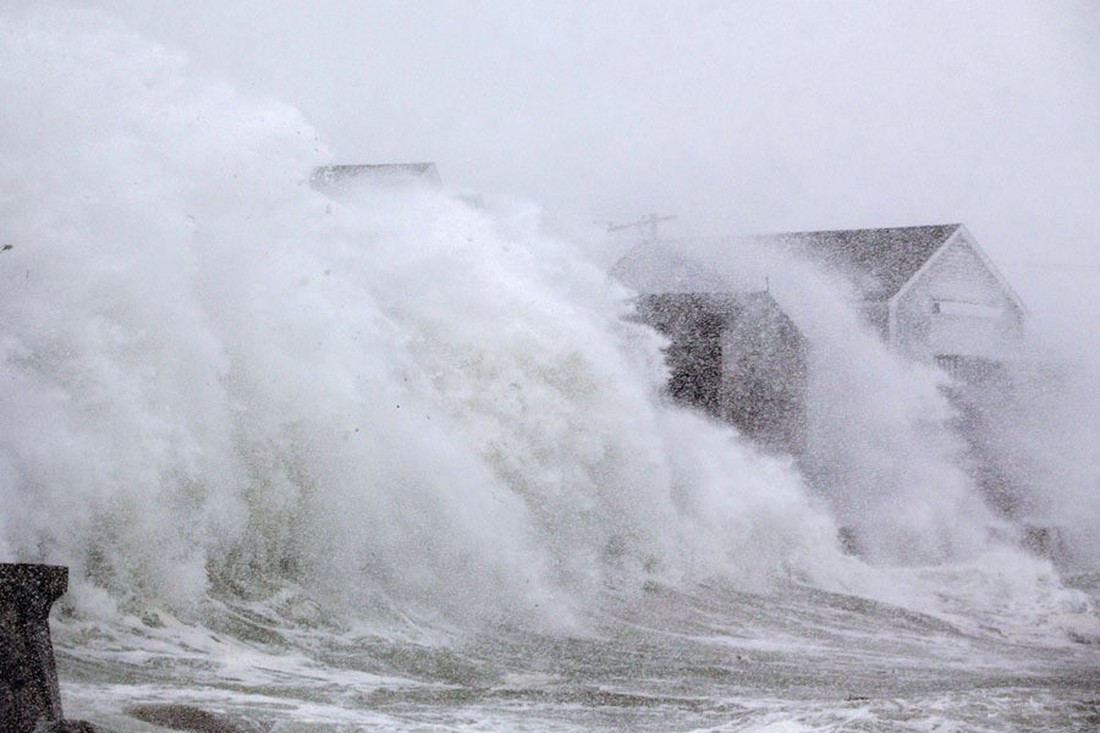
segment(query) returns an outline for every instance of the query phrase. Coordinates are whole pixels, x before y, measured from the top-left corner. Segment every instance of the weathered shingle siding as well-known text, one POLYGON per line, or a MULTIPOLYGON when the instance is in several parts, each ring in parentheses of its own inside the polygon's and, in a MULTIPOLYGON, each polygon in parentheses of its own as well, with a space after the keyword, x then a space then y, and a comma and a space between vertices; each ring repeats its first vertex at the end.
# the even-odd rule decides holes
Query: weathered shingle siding
POLYGON ((757 302, 753 315, 731 322, 721 336, 722 362, 722 378, 719 394, 719 417, 737 426, 746 434, 764 445, 781 451, 799 453, 804 446, 806 417, 805 410, 808 385, 808 348, 804 338, 790 319, 770 300, 757 302))
POLYGON ((806 340, 767 292, 748 293, 664 293, 639 296, 636 300, 636 318, 662 332, 669 340, 665 355, 669 371, 668 392, 678 403, 691 406, 736 426, 744 435, 769 448, 785 452, 799 451, 804 437, 808 366, 806 340))
POLYGON ((948 245, 906 291, 900 295, 896 304, 895 344, 904 353, 914 358, 925 360, 944 355, 977 356, 991 358, 1004 358, 1018 338, 1022 327, 1022 316, 1016 304, 965 238, 960 236, 948 245))

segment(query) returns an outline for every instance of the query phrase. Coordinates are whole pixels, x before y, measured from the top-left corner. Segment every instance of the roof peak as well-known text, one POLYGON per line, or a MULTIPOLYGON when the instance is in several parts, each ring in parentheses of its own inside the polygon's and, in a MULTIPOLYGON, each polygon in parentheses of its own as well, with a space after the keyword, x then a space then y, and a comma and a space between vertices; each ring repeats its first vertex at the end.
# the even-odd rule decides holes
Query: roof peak
POLYGON ((740 242, 785 250, 821 266, 840 272, 849 278, 866 300, 883 301, 893 296, 944 246, 963 228, 963 224, 934 224, 897 227, 796 232, 669 240, 653 240, 647 243, 648 254, 643 254, 638 247, 622 259, 615 269, 621 272, 641 268, 643 260, 648 260, 644 269, 652 270, 654 279, 677 289, 710 285, 715 275, 688 253, 678 251, 677 242, 713 242, 731 246, 740 242))
POLYGON ((846 229, 832 229, 785 231, 767 232, 741 235, 747 237, 785 237, 819 235, 859 234, 875 232, 896 232, 900 233, 931 232, 936 231, 953 232, 964 225, 961 223, 945 223, 941 224, 908 225, 858 228, 846 229))
POLYGON ((898 227, 789 233, 762 238, 775 240, 814 262, 840 271, 847 275, 868 300, 886 300, 895 294, 963 227, 960 223, 898 227))

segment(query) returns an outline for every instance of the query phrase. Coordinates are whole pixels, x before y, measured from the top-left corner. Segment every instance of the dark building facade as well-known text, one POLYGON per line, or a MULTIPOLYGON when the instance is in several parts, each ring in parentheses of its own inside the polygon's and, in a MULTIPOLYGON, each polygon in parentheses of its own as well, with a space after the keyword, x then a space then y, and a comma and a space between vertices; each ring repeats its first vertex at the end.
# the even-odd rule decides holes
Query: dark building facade
POLYGON ((673 399, 735 426, 743 435, 772 450, 797 454, 803 445, 808 371, 806 340, 767 291, 746 293, 654 293, 640 295, 636 301, 636 317, 665 335, 670 341, 665 353, 670 375, 666 390, 673 399))

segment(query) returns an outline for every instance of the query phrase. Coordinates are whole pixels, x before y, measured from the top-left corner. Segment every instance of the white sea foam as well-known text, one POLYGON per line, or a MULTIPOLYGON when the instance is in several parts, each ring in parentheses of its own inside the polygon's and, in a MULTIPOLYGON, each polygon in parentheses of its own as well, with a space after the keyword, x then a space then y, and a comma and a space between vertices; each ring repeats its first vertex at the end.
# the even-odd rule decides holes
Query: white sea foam
MULTIPOLYGON (((1085 595, 1063 588, 1053 567, 989 537, 992 515, 955 463, 936 373, 901 364, 861 330, 833 286, 811 273, 798 295, 775 294, 814 338, 829 345, 814 374, 817 470, 833 490, 813 495, 791 461, 761 454, 733 431, 665 402, 659 337, 625 318, 631 296, 563 238, 548 233, 533 205, 501 201, 477 208, 444 190, 360 190, 331 200, 306 182, 327 153, 297 111, 191 78, 186 61, 93 14, 25 9, 0 15, 0 142, 0 240, 13 246, 0 254, 0 554, 6 560, 59 562, 73 568, 59 643, 67 659, 94 667, 174 670, 155 694, 169 700, 194 681, 286 689, 306 719, 361 722, 355 690, 415 684, 401 673, 383 674, 392 646, 425 678, 456 666, 493 685, 552 687, 573 672, 505 661, 445 657, 439 649, 488 622, 536 633, 585 634, 635 603, 659 610, 646 644, 693 638, 676 612, 714 604, 714 647, 727 654, 733 626, 747 627, 745 646, 796 658, 799 638, 871 638, 856 622, 896 623, 880 605, 859 606, 849 628, 829 627, 832 610, 805 608, 822 590, 868 597, 903 608, 905 643, 933 628, 919 649, 969 647, 955 635, 1013 635, 1046 643, 1096 617, 1085 595), (842 554, 836 538, 839 524, 859 527, 870 562, 842 554), (772 618, 766 601, 740 614, 738 597, 715 588, 787 598, 772 618)), ((262 694, 217 691, 244 706, 271 704, 262 694)), ((93 707, 103 686, 92 679, 76 694, 93 707)), ((644 659, 649 648, 617 650, 611 661, 644 659)), ((790 716, 754 719, 761 726, 802 726, 790 716)), ((1094 467, 1079 462, 1079 487, 1095 481, 1094 467)), ((827 703, 829 726, 848 713, 827 703)), ((475 720, 516 720, 481 709, 475 720)), ((1096 534, 1081 520, 1073 542, 1096 534)), ((745 262, 742 277, 769 266, 745 262)))
POLYGON ((311 167, 325 158, 309 125, 287 106, 243 99, 224 86, 195 83, 180 58, 91 15, 29 12, 6 18, 3 95, 26 114, 4 116, 4 238, 14 246, 4 255, 3 540, 6 555, 73 566, 73 603, 85 610, 160 604, 184 613, 216 588, 250 596, 292 581, 323 598, 394 618, 410 612, 462 617, 550 607, 558 617, 622 573, 680 578, 727 574, 758 585, 792 572, 810 576, 839 556, 831 521, 788 465, 762 457, 728 431, 660 403, 659 340, 624 319, 627 294, 565 243, 543 232, 536 209, 519 204, 480 211, 442 191, 363 191, 333 202, 306 185, 311 167))

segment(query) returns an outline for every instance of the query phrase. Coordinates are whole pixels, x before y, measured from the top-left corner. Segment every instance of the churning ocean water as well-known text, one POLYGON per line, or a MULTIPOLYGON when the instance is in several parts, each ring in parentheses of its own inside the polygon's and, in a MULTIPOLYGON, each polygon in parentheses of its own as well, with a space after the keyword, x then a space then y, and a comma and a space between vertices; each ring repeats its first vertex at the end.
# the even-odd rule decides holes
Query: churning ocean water
POLYGON ((934 376, 893 362, 825 295, 805 294, 810 331, 835 337, 815 383, 829 396, 813 414, 821 448, 838 468, 835 493, 812 491, 792 460, 763 454, 730 429, 667 403, 660 337, 630 319, 630 296, 572 242, 548 233, 536 206, 493 199, 476 205, 445 190, 367 188, 331 198, 309 186, 310 171, 329 157, 308 122, 289 106, 244 98, 226 85, 195 78, 183 58, 91 13, 21 10, 0 13, 0 241, 0 470, 0 560, 68 564, 72 582, 52 621, 66 714, 117 731, 158 731, 134 707, 178 703, 221 714, 246 731, 928 731, 1091 730, 1100 725, 1100 565, 1096 545, 1100 470, 1088 453, 1059 474, 1057 493, 1073 516, 1060 566, 1021 550, 960 469, 939 425, 948 414, 934 376), (872 548, 863 558, 844 554, 837 530, 855 523, 872 548))

